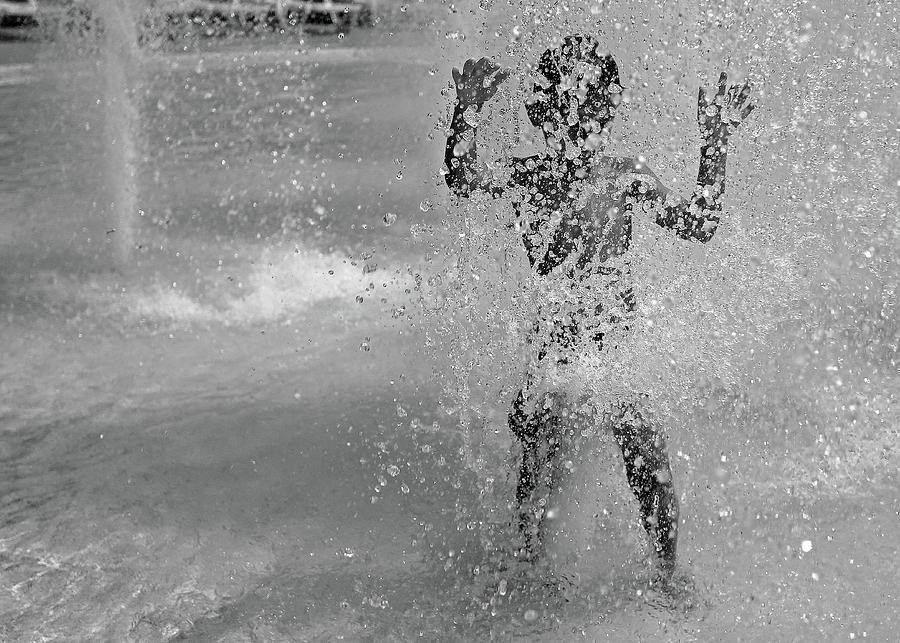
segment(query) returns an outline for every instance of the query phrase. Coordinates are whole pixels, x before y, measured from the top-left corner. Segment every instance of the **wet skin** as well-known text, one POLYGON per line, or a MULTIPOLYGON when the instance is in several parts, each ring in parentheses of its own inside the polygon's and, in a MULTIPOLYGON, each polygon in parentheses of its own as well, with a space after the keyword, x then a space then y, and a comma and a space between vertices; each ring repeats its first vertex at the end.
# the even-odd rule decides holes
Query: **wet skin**
MULTIPOLYGON (((480 110, 510 73, 485 58, 466 61, 462 70, 453 69, 457 98, 445 155, 447 185, 460 198, 479 190, 511 198, 530 263, 538 275, 560 274, 574 282, 611 270, 610 259, 626 254, 632 238, 632 216, 645 214, 683 239, 707 242, 718 227, 724 185, 728 138, 753 109, 748 85, 728 86, 724 72, 712 97, 701 88, 698 98, 698 121, 702 137, 697 185, 689 202, 667 189, 641 159, 605 156, 601 148, 619 100, 617 93, 591 88, 589 82, 570 75, 565 92, 558 86, 536 83, 526 106, 533 124, 545 133, 547 154, 512 160, 508 180, 499 183, 478 159, 474 128, 464 119, 466 110, 480 110)), ((661 577, 666 580, 674 570, 677 545, 678 505, 664 439, 635 404, 621 404, 606 413, 606 420, 623 452, 628 480, 639 502, 642 522, 653 544, 661 577)), ((532 559, 540 556, 543 546, 544 517, 560 475, 559 462, 566 431, 556 410, 560 401, 551 393, 536 400, 529 393, 533 376, 529 373, 509 416, 509 427, 522 444, 523 452, 517 488, 518 518, 524 541, 522 556, 532 559)), ((578 325, 545 318, 535 325, 553 326, 540 348, 537 367, 555 348, 572 349, 577 343, 578 325)), ((619 293, 627 310, 635 307, 630 291, 619 293)), ((591 338, 602 343, 602 334, 591 338)))

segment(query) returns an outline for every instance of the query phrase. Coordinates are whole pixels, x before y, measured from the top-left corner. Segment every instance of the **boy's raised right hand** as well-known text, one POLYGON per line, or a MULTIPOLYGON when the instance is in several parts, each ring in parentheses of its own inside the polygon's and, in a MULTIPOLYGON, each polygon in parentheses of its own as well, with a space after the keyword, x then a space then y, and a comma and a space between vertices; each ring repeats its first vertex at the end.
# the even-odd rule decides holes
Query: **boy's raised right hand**
POLYGON ((458 105, 464 110, 470 107, 480 110, 485 102, 494 96, 499 86, 510 74, 510 70, 502 68, 485 57, 478 60, 468 59, 464 64, 461 73, 457 68, 453 68, 452 73, 453 79, 456 86, 458 105))

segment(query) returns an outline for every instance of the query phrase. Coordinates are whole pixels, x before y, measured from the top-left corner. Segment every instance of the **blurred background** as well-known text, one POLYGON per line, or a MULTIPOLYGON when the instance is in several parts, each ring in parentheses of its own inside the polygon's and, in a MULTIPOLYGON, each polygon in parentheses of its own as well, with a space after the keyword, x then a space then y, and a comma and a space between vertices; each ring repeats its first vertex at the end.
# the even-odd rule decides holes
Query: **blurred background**
POLYGON ((900 430, 897 67, 900 40, 894 3, 708 2, 464 2, 414 1, 0 0, 0 433, 0 638, 7 640, 478 640, 483 639, 890 640, 897 614, 897 437, 900 430), (550 570, 517 570, 508 557, 516 452, 504 422, 519 381, 536 290, 504 203, 452 203, 440 171, 452 92, 450 69, 472 56, 489 55, 514 73, 483 115, 479 141, 486 159, 540 150, 522 109, 530 63, 564 34, 593 33, 615 55, 627 91, 611 139, 611 153, 644 157, 666 183, 687 196, 697 169, 696 94, 723 70, 752 82, 760 106, 732 143, 724 225, 706 247, 677 241, 647 223, 636 223, 635 271, 645 327, 613 361, 583 363, 564 385, 575 396, 626 390, 650 393, 669 442, 683 513, 681 562, 691 589, 675 599, 647 593, 647 551, 616 446, 609 435, 590 436, 574 465, 550 570))

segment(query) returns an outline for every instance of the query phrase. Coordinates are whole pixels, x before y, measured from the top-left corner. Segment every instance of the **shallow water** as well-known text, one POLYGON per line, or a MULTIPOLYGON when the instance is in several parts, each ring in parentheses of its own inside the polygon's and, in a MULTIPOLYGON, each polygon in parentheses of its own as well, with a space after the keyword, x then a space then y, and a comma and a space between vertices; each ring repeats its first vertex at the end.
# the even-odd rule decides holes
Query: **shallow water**
POLYGON ((143 122, 138 235, 131 263, 117 263, 107 175, 96 170, 103 158, 102 117, 93 107, 102 86, 89 59, 62 62, 48 46, 32 41, 0 42, 0 211, 4 361, 0 381, 0 606, 2 638, 13 640, 471 640, 475 639, 614 640, 889 640, 896 625, 896 535, 900 525, 894 447, 898 419, 894 362, 847 358, 839 337, 796 365, 804 383, 799 391, 748 390, 697 412, 697 430, 671 433, 670 446, 683 509, 681 591, 667 597, 649 587, 644 543, 614 445, 606 435, 584 448, 574 470, 549 569, 521 568, 510 554, 511 443, 504 426, 505 399, 481 400, 469 417, 482 428, 479 468, 471 470, 456 403, 445 396, 455 362, 425 347, 434 336, 416 306, 416 275, 432 276, 431 238, 419 231, 448 216, 438 171, 443 142, 435 128, 444 108, 442 89, 456 42, 378 31, 292 40, 273 36, 211 44, 186 53, 155 51, 142 62, 136 102, 143 122), (843 437, 787 429, 801 414, 844 421, 843 437))

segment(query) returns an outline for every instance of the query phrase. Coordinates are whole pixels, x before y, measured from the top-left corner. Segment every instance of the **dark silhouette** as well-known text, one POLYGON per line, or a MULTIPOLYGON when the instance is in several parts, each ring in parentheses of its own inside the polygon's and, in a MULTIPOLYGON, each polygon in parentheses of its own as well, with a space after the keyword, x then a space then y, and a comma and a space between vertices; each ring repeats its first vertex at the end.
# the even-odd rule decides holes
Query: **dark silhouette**
MULTIPOLYGON (((558 278, 576 287, 599 275, 616 284, 623 282, 622 268, 610 265, 630 248, 633 214, 654 212, 656 222, 684 239, 707 242, 717 229, 725 183, 726 150, 729 137, 752 110, 749 85, 729 86, 724 71, 712 97, 701 88, 698 99, 698 119, 703 139, 697 185, 689 202, 667 189, 640 159, 604 156, 602 147, 622 92, 615 59, 600 51, 593 37, 575 35, 543 53, 535 70, 540 74, 525 105, 531 122, 544 132, 548 149, 545 154, 511 160, 501 181, 478 159, 473 126, 466 121, 466 110, 479 111, 510 73, 485 58, 465 61, 462 71, 452 70, 458 96, 446 148, 446 182, 456 196, 465 197, 477 190, 511 198, 531 266, 538 276, 558 278)), ((661 578, 668 579, 675 568, 679 508, 664 439, 635 402, 622 402, 606 413, 624 458, 628 481, 639 502, 642 522, 653 544, 661 578)), ((532 394, 533 376, 528 374, 509 415, 509 428, 522 444, 523 453, 517 485, 518 519, 523 539, 522 556, 531 560, 542 554, 544 517, 560 472, 560 449, 566 429, 556 394, 532 394)), ((584 338, 602 344, 605 332, 597 331, 598 321, 625 329, 635 309, 634 292, 623 283, 614 294, 615 306, 588 309, 576 303, 569 311, 551 303, 542 304, 532 340, 538 345, 536 368, 552 359, 562 363, 584 338)))

